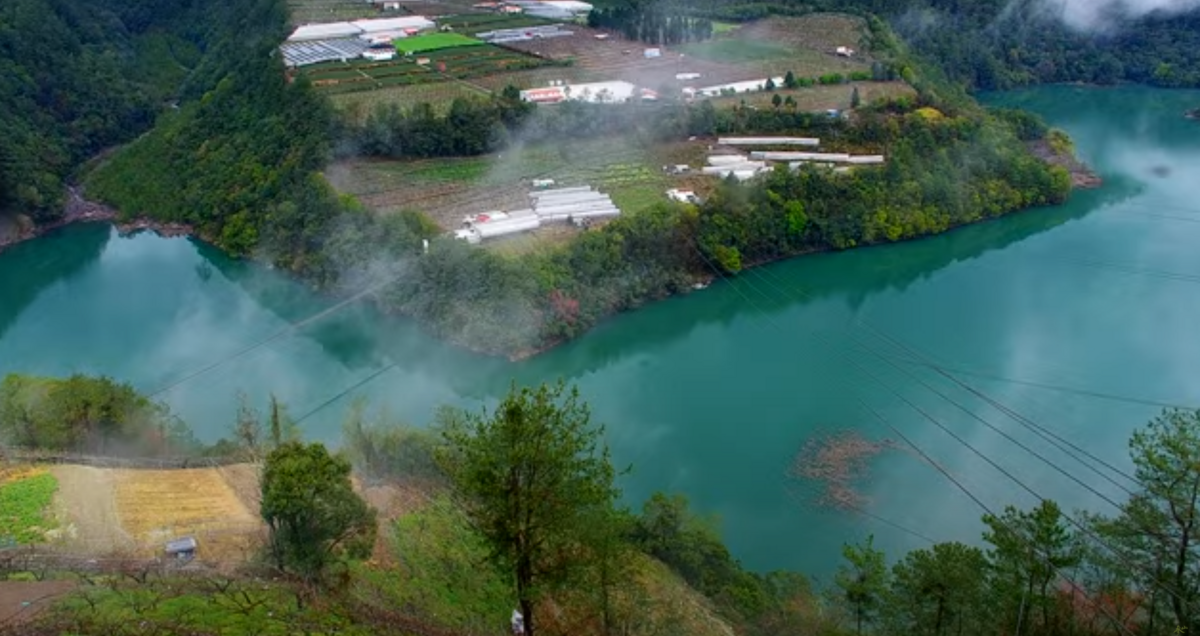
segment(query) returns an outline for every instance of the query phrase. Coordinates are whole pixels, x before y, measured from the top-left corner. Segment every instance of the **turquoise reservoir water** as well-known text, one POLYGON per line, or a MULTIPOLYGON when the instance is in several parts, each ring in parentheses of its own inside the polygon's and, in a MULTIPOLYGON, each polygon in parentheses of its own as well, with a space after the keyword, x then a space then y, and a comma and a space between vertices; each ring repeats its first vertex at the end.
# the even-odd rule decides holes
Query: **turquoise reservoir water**
MULTIPOLYGON (((989 457, 1040 494, 1074 507, 1107 511, 1099 497, 968 414, 975 414, 1070 474, 1115 498, 1112 486, 979 397, 926 367, 932 360, 975 390, 1113 464, 1124 467, 1127 435, 1165 404, 1200 405, 1200 125, 1181 116, 1200 94, 1131 88, 1109 90, 1051 87, 988 97, 994 102, 1031 108, 1072 133, 1082 156, 1107 179, 1102 189, 1077 193, 1065 207, 1032 211, 913 243, 802 258, 773 266, 612 319, 581 339, 527 362, 513 363, 477 357, 433 341, 407 322, 384 319, 361 307, 349 307, 200 375, 193 374, 333 304, 277 273, 226 257, 196 242, 143 235, 122 239, 105 226, 76 226, 0 254, 0 373, 106 373, 151 392, 191 377, 161 396, 207 440, 227 433, 240 389, 262 402, 273 391, 301 416, 388 365, 396 365, 355 391, 407 421, 423 425, 440 404, 491 404, 511 383, 565 379, 578 384, 607 430, 616 461, 635 468, 622 484, 632 504, 656 490, 682 491, 703 513, 716 514, 733 552, 754 569, 797 568, 825 577, 837 566, 840 544, 873 533, 893 557, 925 541, 871 516, 813 506, 814 487, 787 478, 788 466, 806 441, 828 430, 855 429, 872 438, 896 438, 883 417, 992 506, 1032 504, 1034 497, 979 457, 989 457), (931 422, 943 424, 978 454, 931 422)), ((978 540, 980 510, 911 450, 890 450, 878 456, 860 483, 868 512, 935 540, 978 540)), ((348 396, 303 421, 313 439, 335 441, 348 396)))

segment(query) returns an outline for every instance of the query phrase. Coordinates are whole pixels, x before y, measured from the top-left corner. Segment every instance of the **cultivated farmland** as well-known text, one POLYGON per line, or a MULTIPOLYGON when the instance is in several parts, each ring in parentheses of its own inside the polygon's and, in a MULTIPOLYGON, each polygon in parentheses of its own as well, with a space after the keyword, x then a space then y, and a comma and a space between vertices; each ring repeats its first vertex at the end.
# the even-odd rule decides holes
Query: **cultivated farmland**
POLYGON ((619 208, 631 211, 663 199, 665 190, 678 184, 661 170, 662 165, 694 161, 704 153, 704 143, 685 142, 654 147, 643 147, 632 138, 577 140, 566 146, 558 145, 518 146, 493 156, 405 161, 356 160, 333 165, 326 174, 336 187, 359 197, 368 207, 383 212, 411 209, 428 213, 446 229, 457 228, 463 216, 499 209, 518 209, 527 206, 532 179, 554 179, 559 187, 589 185, 610 195, 619 208))
POLYGON ((438 113, 447 111, 455 98, 477 98, 489 95, 490 91, 463 81, 445 81, 441 82, 389 86, 370 91, 343 92, 332 94, 331 98, 336 107, 356 119, 364 117, 379 104, 394 104, 402 108, 410 108, 421 103, 430 103, 438 113))
POLYGON ((20 544, 44 542, 48 534, 57 524, 49 507, 58 485, 55 477, 43 469, 10 470, 0 481, 0 543, 13 542, 20 544))
POLYGON ((772 96, 779 94, 782 100, 790 96, 795 104, 794 108, 804 111, 822 111, 830 109, 844 110, 850 108, 852 92, 857 88, 862 103, 867 104, 877 99, 906 96, 912 97, 917 94, 908 84, 898 81, 893 82, 853 82, 848 84, 830 85, 818 85, 790 90, 782 89, 729 96, 712 98, 715 105, 719 107, 735 106, 744 102, 748 105, 765 109, 774 108, 772 96))
POLYGON ((298 71, 306 76, 316 88, 331 94, 382 89, 393 87, 475 78, 522 69, 535 68, 549 63, 519 51, 483 43, 453 34, 437 34, 408 39, 415 40, 425 37, 437 37, 448 46, 386 62, 360 60, 327 62, 303 67, 298 71), (451 43, 465 41, 471 44, 455 45, 451 43), (445 39, 444 36, 455 36, 454 40, 445 39))
POLYGON ((457 47, 481 45, 481 41, 455 33, 433 33, 435 34, 421 35, 397 40, 393 43, 398 51, 405 54, 419 53, 457 47))
POLYGON ((318 22, 331 22, 364 18, 378 17, 379 13, 374 6, 361 0, 288 0, 288 6, 292 24, 296 26, 318 22))

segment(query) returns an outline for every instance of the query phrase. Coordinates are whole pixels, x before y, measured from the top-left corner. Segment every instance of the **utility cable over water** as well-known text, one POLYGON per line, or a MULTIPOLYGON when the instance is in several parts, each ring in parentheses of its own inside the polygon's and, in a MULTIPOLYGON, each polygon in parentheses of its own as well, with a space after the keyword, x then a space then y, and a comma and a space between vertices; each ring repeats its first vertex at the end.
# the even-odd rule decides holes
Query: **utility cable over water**
MULTIPOLYGON (((976 448, 932 415, 885 382, 879 376, 860 364, 849 355, 838 351, 844 359, 861 372, 868 376, 877 384, 898 398, 933 424, 992 467, 1038 500, 1044 503, 1048 500, 987 455, 976 448)), ((1131 564, 1132 559, 1100 538, 1090 529, 1070 515, 1063 514, 1063 518, 1078 529, 1081 533, 1108 550, 1114 557, 1132 570, 1140 570, 1144 573, 1150 571, 1139 563, 1131 564)), ((698 244, 693 243, 692 247, 696 252, 708 265, 718 275, 721 271, 706 257, 700 249, 698 244)), ((1155 585, 1181 602, 1187 603, 1175 589, 1159 584, 1155 585)), ((945 400, 969 413, 973 413, 947 396, 941 395, 945 400)), ((768 298, 748 277, 744 280, 758 293, 768 298)), ((855 343, 874 353, 874 350, 852 337, 855 343)), ((916 379, 911 373, 897 366, 902 371, 907 375, 916 379)), ((890 428, 899 435, 899 431, 889 424, 890 428)), ((875 354, 882 360, 887 360, 880 354, 875 354)), ((755 270, 751 269, 747 273, 754 274, 755 270)), ((864 408, 873 409, 863 403, 864 408)), ((1035 455, 1045 461, 1050 463, 1039 455, 1035 455)), ((1079 483, 1083 483, 1076 478, 1072 478, 1079 483)), ((1069 472, 1060 471, 1069 476, 1069 472)), ((1128 478, 1128 474, 1120 473, 1128 478)), ((787 332, 780 327, 781 332, 787 332)), ((1022 445, 1027 451, 1030 449, 1022 445)), ((1156 580, 1152 576, 1150 580, 1156 580)), ((771 324, 776 324, 773 320, 771 324)))
POLYGON ((375 292, 390 284, 393 280, 388 280, 369 287, 319 312, 300 321, 291 324, 262 340, 256 342, 228 356, 221 358, 147 394, 149 398, 154 397, 172 390, 231 361, 250 353, 274 341, 291 334, 306 326, 325 318, 375 292))
MULTIPOLYGON (((896 427, 874 409, 859 398, 858 403, 870 412, 910 447, 921 456, 924 461, 936 469, 986 513, 1003 523, 1003 517, 994 514, 990 507, 896 427)), ((1015 537, 1026 542, 1036 556, 1042 559, 1049 569, 1068 583, 1075 591, 1080 592, 1085 600, 1101 613, 1120 626, 1125 633, 1132 635, 1130 631, 1122 626, 1107 610, 1103 605, 1091 599, 1071 577, 1054 566, 1049 556, 1038 552, 1031 539, 1026 537, 1016 528, 1009 526, 1008 531, 1015 537)), ((884 388, 904 401, 939 426, 944 426, 914 404, 893 388, 869 372, 850 356, 843 354, 844 358, 861 371, 866 373, 884 388)), ((692 244, 693 249, 715 274, 719 275, 721 271, 703 253, 697 244, 692 244)), ((769 313, 763 312, 768 321, 785 337, 788 332, 772 318, 769 313)), ((735 285, 734 288, 750 305, 759 306, 735 285)), ((758 293, 762 294, 747 278, 747 283, 758 293)), ((1000 469, 1005 474, 1015 480, 1007 471, 1000 469)), ((961 442, 974 450, 966 441, 961 442)))

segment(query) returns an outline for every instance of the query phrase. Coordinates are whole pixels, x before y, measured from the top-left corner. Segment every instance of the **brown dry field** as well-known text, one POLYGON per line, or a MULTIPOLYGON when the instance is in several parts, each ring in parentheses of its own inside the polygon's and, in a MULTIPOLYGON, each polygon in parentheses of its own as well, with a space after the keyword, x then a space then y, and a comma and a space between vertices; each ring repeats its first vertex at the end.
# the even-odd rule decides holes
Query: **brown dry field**
MULTIPOLYGON (((258 465, 239 464, 216 468, 159 470, 102 468, 61 464, 49 468, 60 482, 54 505, 65 527, 60 547, 73 553, 95 557, 116 556, 158 556, 167 540, 183 536, 195 536, 199 544, 197 559, 216 566, 233 566, 252 556, 265 540, 265 528, 258 514, 260 493, 258 465)), ((379 514, 380 528, 378 548, 386 548, 385 537, 391 520, 419 509, 429 500, 420 485, 365 485, 355 476, 353 486, 379 514)), ((6 609, 7 598, 0 598, 0 616, 6 609)), ((389 550, 379 549, 376 558, 383 558, 389 550)))
MULTIPOLYGON (((761 71, 752 64, 725 64, 687 57, 667 47, 662 47, 662 57, 650 59, 643 58, 644 43, 628 40, 614 32, 596 30, 585 27, 570 26, 575 35, 568 37, 510 43, 512 48, 552 59, 575 59, 574 66, 567 68, 541 69, 540 79, 561 79, 578 82, 622 80, 652 88, 679 84, 674 75, 686 72, 701 73, 702 79, 697 81, 713 84, 761 77, 761 71), (608 33, 609 39, 597 40, 594 35, 608 33)), ((502 79, 518 82, 523 79, 522 73, 512 73, 502 79)), ((540 84, 521 82, 526 87, 540 84)))
POLYGON ((684 55, 673 47, 662 47, 662 58, 646 59, 642 54, 647 45, 626 39, 616 32, 596 30, 580 26, 569 26, 575 36, 511 43, 507 46, 550 59, 574 59, 574 67, 539 69, 535 72, 518 72, 481 79, 477 82, 495 91, 510 83, 522 88, 545 85, 549 80, 558 79, 576 82, 615 80, 623 80, 651 88, 681 86, 685 83, 675 79, 678 73, 701 73, 701 79, 687 81, 687 85, 708 85, 756 79, 771 75, 783 75, 790 70, 803 77, 833 72, 846 73, 869 68, 870 58, 860 55, 853 59, 838 57, 833 53, 839 45, 858 49, 865 33, 862 19, 839 14, 816 14, 797 18, 771 18, 754 22, 717 37, 713 41, 725 40, 776 43, 793 50, 787 58, 722 62, 684 55), (597 40, 596 34, 607 34, 609 39, 597 40))
POLYGON ((255 468, 247 465, 218 468, 168 470, 112 469, 59 464, 51 469, 60 483, 54 501, 57 513, 64 522, 60 535, 63 548, 96 556, 116 554, 157 555, 166 541, 183 536, 195 536, 199 542, 198 559, 213 562, 240 561, 255 549, 261 537, 262 525, 257 513, 257 480, 255 468))

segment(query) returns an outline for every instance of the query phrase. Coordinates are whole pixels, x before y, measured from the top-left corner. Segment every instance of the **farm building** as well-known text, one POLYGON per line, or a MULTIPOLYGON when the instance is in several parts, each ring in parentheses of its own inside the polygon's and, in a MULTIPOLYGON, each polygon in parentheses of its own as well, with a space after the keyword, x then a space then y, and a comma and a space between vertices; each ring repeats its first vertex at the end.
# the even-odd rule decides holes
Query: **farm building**
POLYGON ((586 17, 593 7, 589 4, 572 0, 512 0, 508 4, 512 6, 519 6, 525 14, 546 19, 572 21, 586 17))
POLYGON ((179 539, 170 541, 165 546, 164 550, 167 555, 182 561, 188 561, 194 558, 198 545, 194 537, 186 537, 179 539))
POLYGON ((286 41, 293 42, 332 39, 358 36, 362 33, 361 29, 348 22, 340 22, 336 23, 314 24, 299 26, 286 41))
POLYGON ((637 96, 644 100, 655 100, 658 96, 656 92, 648 89, 640 89, 631 83, 622 81, 559 85, 521 91, 521 99, 537 103, 555 103, 572 100, 600 103, 617 103, 626 102, 637 96))
MULTIPOLYGON (((751 80, 692 89, 691 91, 685 90, 685 94, 692 94, 703 97, 716 97, 728 92, 738 93, 760 91, 765 89, 767 78, 751 80)), ((784 77, 770 78, 776 86, 783 86, 784 81, 784 77)))
POLYGON ((286 41, 291 42, 313 41, 363 36, 388 32, 402 32, 410 34, 433 29, 437 27, 432 21, 420 16, 404 16, 406 17, 388 18, 305 25, 298 27, 286 41))
POLYGON ((691 190, 671 189, 666 191, 667 197, 672 200, 684 203, 699 203, 699 200, 696 194, 691 190))
POLYGON ((286 66, 296 67, 328 61, 339 60, 343 61, 359 57, 368 47, 369 43, 358 38, 340 39, 288 42, 279 47, 286 66))
POLYGON ((560 25, 549 25, 547 26, 535 26, 520 28, 504 29, 492 31, 477 33, 475 37, 487 43, 502 43, 571 36, 573 32, 561 29, 560 25))
POLYGON ((586 17, 593 7, 591 4, 574 0, 511 0, 507 5, 520 7, 528 15, 550 19, 572 21, 586 17))
POLYGON ((386 61, 394 59, 396 57, 396 53, 395 49, 389 49, 369 48, 362 53, 362 58, 373 61, 386 61))
POLYGON ((720 137, 717 142, 719 145, 736 146, 762 146, 785 145, 808 146, 819 146, 820 142, 818 138, 786 137, 720 137))
POLYGON ((536 191, 529 194, 532 207, 509 212, 496 211, 464 217, 462 228, 454 232, 454 237, 476 245, 487 239, 531 231, 547 223, 570 221, 579 224, 588 219, 616 217, 621 213, 609 196, 585 186, 536 191))
POLYGON ((430 30, 437 28, 434 22, 422 16, 407 16, 402 17, 360 20, 350 23, 360 29, 363 34, 401 31, 410 34, 430 30))
POLYGON ((875 165, 882 164, 886 161, 883 155, 864 155, 854 156, 844 153, 791 152, 756 151, 749 153, 752 159, 768 161, 808 162, 835 163, 843 163, 853 165, 875 165))

